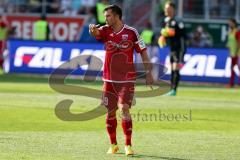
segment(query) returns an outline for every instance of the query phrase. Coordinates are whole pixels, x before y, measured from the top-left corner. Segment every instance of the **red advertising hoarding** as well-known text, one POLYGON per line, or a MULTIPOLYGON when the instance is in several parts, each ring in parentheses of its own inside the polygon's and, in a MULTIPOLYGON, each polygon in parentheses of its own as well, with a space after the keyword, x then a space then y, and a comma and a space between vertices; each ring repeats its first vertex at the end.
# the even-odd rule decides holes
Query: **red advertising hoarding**
MULTIPOLYGON (((52 16, 48 16, 47 19, 49 25, 50 31, 50 40, 63 41, 78 41, 82 31, 83 27, 84 24, 88 16, 70 17, 52 16)), ((40 18, 39 16, 29 15, 7 15, 6 17, 9 24, 12 28, 15 28, 15 33, 14 37, 19 39, 30 40, 32 39, 33 23, 40 18)))

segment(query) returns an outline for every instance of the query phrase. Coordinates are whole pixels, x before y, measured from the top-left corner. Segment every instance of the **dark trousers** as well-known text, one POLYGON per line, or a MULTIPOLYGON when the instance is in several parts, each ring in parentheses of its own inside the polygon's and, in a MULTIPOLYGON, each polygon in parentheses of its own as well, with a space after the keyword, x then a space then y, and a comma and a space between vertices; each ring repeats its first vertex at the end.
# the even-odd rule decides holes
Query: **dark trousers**
MULTIPOLYGON (((235 57, 231 57, 231 74, 229 84, 230 86, 234 86, 234 81, 235 77, 234 68, 235 65, 238 65, 238 68, 240 64, 238 64, 238 57, 237 56, 235 57)), ((240 83, 240 75, 239 77, 239 85, 240 83)))

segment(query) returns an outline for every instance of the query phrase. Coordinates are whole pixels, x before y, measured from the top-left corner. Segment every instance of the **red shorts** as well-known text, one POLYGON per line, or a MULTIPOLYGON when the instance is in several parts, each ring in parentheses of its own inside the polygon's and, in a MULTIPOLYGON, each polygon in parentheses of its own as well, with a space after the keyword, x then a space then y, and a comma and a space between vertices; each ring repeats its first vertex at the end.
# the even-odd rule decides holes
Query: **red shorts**
POLYGON ((117 109, 117 105, 120 104, 128 104, 130 108, 131 107, 134 94, 134 87, 135 87, 134 83, 130 82, 123 83, 105 82, 104 81, 103 89, 102 104, 105 105, 109 112, 117 109))

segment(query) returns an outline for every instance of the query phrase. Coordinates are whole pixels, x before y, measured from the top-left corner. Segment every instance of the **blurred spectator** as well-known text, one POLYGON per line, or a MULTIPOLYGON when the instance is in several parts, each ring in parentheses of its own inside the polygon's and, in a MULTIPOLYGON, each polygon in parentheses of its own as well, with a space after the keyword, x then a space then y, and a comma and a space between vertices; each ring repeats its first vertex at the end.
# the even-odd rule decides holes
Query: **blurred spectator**
POLYGON ((210 12, 210 17, 213 18, 218 18, 219 16, 219 0, 210 0, 209 4, 210 12))
POLYGON ((16 5, 12 3, 6 3, 6 13, 12 13, 16 12, 16 5))
POLYGON ((81 7, 82 4, 80 3, 82 3, 81 0, 72 0, 71 8, 72 10, 72 12, 75 16, 75 12, 77 15, 77 13, 81 7))
POLYGON ((89 8, 94 7, 96 3, 96 0, 81 0, 82 6, 89 8))
POLYGON ((61 10, 60 5, 60 0, 45 0, 47 1, 43 0, 29 0, 29 4, 30 8, 29 11, 33 13, 44 13, 45 10, 46 12, 47 13, 60 13, 61 10), (45 2, 47 3, 44 3, 45 2))
POLYGON ((8 32, 9 34, 10 29, 8 25, 6 20, 2 14, 0 14, 0 68, 2 68, 3 62, 3 53, 5 49, 6 45, 6 41, 8 37, 8 32))
POLYGON ((27 8, 28 0, 4 0, 6 1, 2 0, 1 0, 0 4, 3 3, 5 8, 4 10, 8 13, 16 13, 14 12, 22 13, 27 12, 27 8))
POLYGON ((194 17, 195 19, 196 15, 198 17, 203 17, 204 7, 204 1, 202 0, 184 0, 183 3, 183 7, 184 13, 183 11, 183 16, 188 18, 189 17, 193 18, 194 17))
POLYGON ((4 13, 5 11, 6 6, 5 8, 5 2, 4 1, 0 1, 0 14, 4 13))
POLYGON ((237 52, 238 60, 237 61, 239 62, 237 62, 239 73, 238 85, 240 86, 240 30, 238 30, 236 34, 237 44, 238 48, 237 52))
POLYGON ((46 13, 54 13, 52 14, 56 13, 60 13, 60 0, 47 0, 47 4, 46 13))
MULTIPOLYGON (((81 0, 61 0, 61 13, 62 13, 67 16, 76 16, 76 15, 81 12, 79 12, 81 7, 81 0)), ((85 14, 86 10, 85 12, 85 9, 83 13, 85 14)))
POLYGON ((76 16, 81 6, 81 0, 61 0, 61 13, 63 13, 65 15, 76 16))
POLYGON ((96 23, 95 9, 93 6, 92 9, 91 7, 87 14, 88 15, 88 19, 86 23, 87 27, 89 24, 96 24, 97 22, 96 23))
POLYGON ((234 10, 235 6, 234 8, 234 1, 232 0, 219 0, 219 5, 220 17, 224 18, 225 16, 225 18, 228 17, 233 16, 235 11, 234 10))
POLYGON ((23 13, 27 12, 27 10, 28 6, 27 8, 28 2, 30 0, 22 0, 20 1, 16 1, 16 5, 17 5, 16 9, 18 13, 23 13))
POLYGON ((49 40, 49 34, 50 30, 48 24, 48 22, 46 20, 46 16, 44 15, 42 15, 40 19, 35 22, 34 21, 33 28, 33 40, 38 40, 40 41, 49 40))
POLYGON ((63 10, 63 11, 69 8, 71 8, 72 0, 61 0, 61 10, 63 10))
POLYGON ((200 24, 199 26, 197 26, 195 30, 191 33, 190 34, 189 46, 194 47, 212 47, 213 43, 213 39, 211 35, 207 32, 204 29, 200 24))
POLYGON ((141 32, 141 36, 145 44, 149 46, 153 44, 154 42, 154 36, 155 38, 154 32, 152 28, 151 22, 149 20, 147 23, 147 27, 141 32))
POLYGON ((104 25, 105 23, 105 21, 104 10, 107 5, 109 5, 108 2, 109 4, 108 0, 101 0, 101 1, 96 3, 95 9, 95 13, 97 24, 104 25))
POLYGON ((29 11, 33 13, 41 13, 42 11, 42 0, 29 0, 29 11))
POLYGON ((234 80, 235 76, 234 69, 235 65, 239 64, 238 63, 238 49, 240 46, 238 46, 238 44, 237 37, 239 36, 237 31, 237 23, 235 19, 230 19, 229 22, 229 30, 227 43, 227 47, 229 50, 229 55, 231 58, 231 74, 229 84, 228 88, 229 87, 233 87, 234 85, 234 80))
POLYGON ((213 18, 227 18, 235 15, 236 9, 235 10, 236 0, 211 0, 209 4, 210 8, 210 17, 213 18))
POLYGON ((81 0, 81 5, 79 11, 78 9, 78 14, 87 14, 91 12, 91 11, 93 7, 94 9, 95 3, 96 5, 95 0, 81 0))

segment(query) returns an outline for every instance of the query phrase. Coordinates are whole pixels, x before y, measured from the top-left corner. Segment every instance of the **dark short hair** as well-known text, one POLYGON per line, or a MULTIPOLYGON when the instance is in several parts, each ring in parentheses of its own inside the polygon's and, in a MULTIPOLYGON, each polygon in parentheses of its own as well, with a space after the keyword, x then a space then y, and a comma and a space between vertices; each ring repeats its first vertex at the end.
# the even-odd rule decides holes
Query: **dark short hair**
POLYGON ((234 25, 237 26, 237 21, 235 19, 232 18, 228 20, 232 22, 233 22, 234 25))
POLYGON ((42 20, 46 20, 46 14, 41 14, 41 18, 42 20))
POLYGON ((104 10, 104 12, 108 10, 112 10, 113 13, 119 16, 119 19, 122 19, 122 10, 119 6, 115 5, 111 5, 107 6, 104 10))
POLYGON ((175 10, 176 6, 173 2, 169 1, 164 5, 168 5, 167 4, 173 8, 174 8, 175 10))

